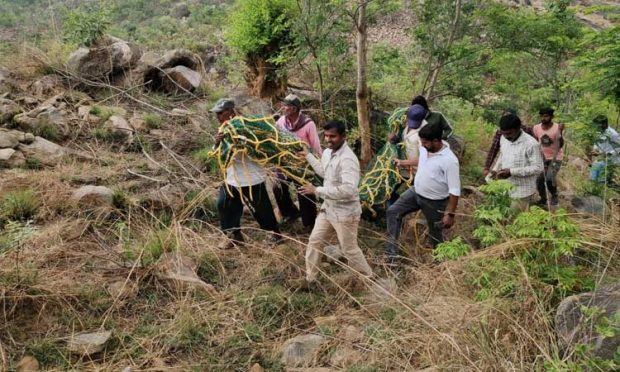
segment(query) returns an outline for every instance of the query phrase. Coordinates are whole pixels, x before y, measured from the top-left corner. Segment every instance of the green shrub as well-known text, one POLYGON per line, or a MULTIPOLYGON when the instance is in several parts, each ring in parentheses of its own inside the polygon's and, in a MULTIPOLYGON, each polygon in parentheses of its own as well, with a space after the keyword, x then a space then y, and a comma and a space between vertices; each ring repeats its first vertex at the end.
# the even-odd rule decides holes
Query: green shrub
POLYGON ((152 129, 159 129, 161 128, 163 123, 163 119, 160 115, 153 113, 146 113, 143 118, 145 124, 147 128, 152 129))
POLYGON ((65 39, 76 44, 89 47, 98 41, 105 33, 111 23, 110 18, 110 12, 102 8, 86 8, 82 7, 71 11, 66 14, 64 21, 64 27, 65 39))
POLYGON ((477 227, 473 233, 474 237, 480 240, 483 246, 489 246, 498 242, 502 236, 504 225, 514 213, 511 207, 511 200, 510 193, 513 186, 509 181, 502 180, 500 181, 493 181, 479 188, 485 195, 483 202, 477 207, 474 213, 474 217, 477 227))
POLYGON ((453 260, 466 255, 471 252, 471 248, 468 244, 463 241, 461 237, 458 237, 452 241, 440 243, 433 251, 433 255, 435 259, 440 260, 453 260))
POLYGON ((51 141, 58 141, 60 138, 60 134, 57 126, 51 123, 43 123, 45 124, 37 125, 32 131, 35 136, 39 136, 51 141))
POLYGON ((32 190, 24 190, 22 191, 16 191, 7 193, 2 199, 0 206, 0 217, 8 220, 17 221, 25 221, 34 218, 40 206, 40 202, 32 190))
POLYGON ((251 307, 252 314, 254 319, 262 328, 271 330, 278 329, 287 313, 287 299, 283 290, 281 287, 267 287, 259 289, 254 297, 252 298, 251 307))

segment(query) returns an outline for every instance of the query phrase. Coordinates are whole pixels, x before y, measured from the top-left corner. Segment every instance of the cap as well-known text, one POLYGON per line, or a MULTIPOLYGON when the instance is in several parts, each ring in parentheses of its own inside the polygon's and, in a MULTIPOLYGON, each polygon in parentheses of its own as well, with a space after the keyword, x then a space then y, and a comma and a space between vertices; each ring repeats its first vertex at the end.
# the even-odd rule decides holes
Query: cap
POLYGON ((235 108, 235 104, 234 101, 228 98, 223 98, 218 100, 215 104, 209 111, 215 113, 220 113, 226 110, 230 110, 235 108))
POLYGON ((298 96, 297 96, 293 94, 288 94, 284 99, 280 99, 285 105, 289 105, 294 106, 298 108, 301 108, 301 102, 298 96))
POLYGON ((420 127, 427 113, 426 109, 422 105, 416 104, 411 106, 407 112, 407 125, 409 128, 416 129, 420 127))

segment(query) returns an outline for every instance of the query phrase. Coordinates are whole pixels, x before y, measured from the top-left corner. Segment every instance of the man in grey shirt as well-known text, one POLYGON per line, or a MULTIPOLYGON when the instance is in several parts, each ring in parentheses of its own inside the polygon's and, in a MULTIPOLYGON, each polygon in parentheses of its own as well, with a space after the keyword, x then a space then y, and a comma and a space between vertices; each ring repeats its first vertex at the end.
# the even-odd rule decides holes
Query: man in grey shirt
POLYGON ((316 187, 310 184, 302 186, 298 191, 304 195, 315 195, 323 201, 306 249, 306 280, 307 284, 315 283, 319 270, 319 265, 323 248, 329 244, 329 239, 336 234, 342 252, 347 259, 349 265, 352 270, 367 277, 372 276, 372 271, 357 243, 358 226, 361 214, 361 207, 358 190, 358 185, 360 178, 360 168, 358 159, 346 142, 346 128, 344 122, 334 120, 326 123, 324 127, 324 136, 327 148, 323 153, 320 161, 312 154, 305 152, 303 154, 316 173, 324 179, 323 186, 316 187))

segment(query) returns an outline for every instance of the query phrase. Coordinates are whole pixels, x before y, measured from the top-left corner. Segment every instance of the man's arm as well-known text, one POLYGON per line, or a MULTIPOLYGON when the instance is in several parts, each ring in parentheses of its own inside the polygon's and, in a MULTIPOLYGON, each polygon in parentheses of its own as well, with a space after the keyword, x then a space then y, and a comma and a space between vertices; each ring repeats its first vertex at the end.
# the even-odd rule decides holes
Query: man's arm
POLYGON ((501 133, 498 129, 495 134, 493 138, 492 143, 486 158, 483 173, 485 177, 489 172, 498 153, 500 148, 501 133))
POLYGON ((440 116, 440 121, 442 129, 443 130, 442 137, 444 140, 449 138, 453 133, 453 128, 449 122, 442 113, 438 113, 440 116))
POLYGON ((322 151, 320 141, 317 130, 316 125, 313 121, 310 121, 306 126, 308 127, 307 138, 310 146, 314 151, 319 157, 322 153, 322 151))
POLYGON ((313 154, 309 153, 306 153, 305 156, 306 159, 311 166, 314 171, 319 177, 324 178, 324 170, 320 160, 316 158, 313 154))
POLYGON ((343 159, 340 165, 342 183, 338 186, 322 186, 316 188, 316 195, 324 199, 337 200, 350 200, 358 195, 358 186, 360 175, 359 163, 358 163, 352 159, 343 159))

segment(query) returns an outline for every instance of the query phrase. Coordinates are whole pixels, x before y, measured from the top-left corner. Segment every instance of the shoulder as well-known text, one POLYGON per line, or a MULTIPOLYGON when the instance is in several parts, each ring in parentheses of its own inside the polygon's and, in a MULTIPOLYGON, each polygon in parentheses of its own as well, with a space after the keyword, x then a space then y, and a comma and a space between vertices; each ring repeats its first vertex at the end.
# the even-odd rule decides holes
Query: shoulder
POLYGON ((285 117, 283 114, 282 116, 281 116, 277 119, 276 124, 279 126, 283 126, 285 123, 286 118, 285 117))

